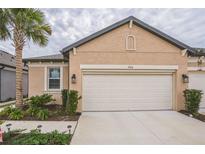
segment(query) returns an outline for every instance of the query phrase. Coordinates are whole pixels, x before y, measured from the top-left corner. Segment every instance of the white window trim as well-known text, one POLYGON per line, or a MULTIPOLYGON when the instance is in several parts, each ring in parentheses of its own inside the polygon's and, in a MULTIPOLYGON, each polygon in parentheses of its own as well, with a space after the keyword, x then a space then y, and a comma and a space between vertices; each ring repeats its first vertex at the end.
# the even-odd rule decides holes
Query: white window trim
POLYGON ((64 89, 63 88, 63 67, 61 65, 60 70, 60 90, 64 89))
POLYGON ((63 66, 45 66, 44 69, 44 90, 47 91, 52 91, 50 92, 55 91, 61 91, 63 88, 63 66), (49 89, 49 70, 48 72, 49 68, 60 68, 60 88, 58 89, 49 89))
POLYGON ((126 40, 126 50, 127 50, 131 51, 136 50, 136 39, 134 35, 127 35, 126 40), (128 46, 129 42, 128 44, 129 37, 132 37, 134 40, 134 48, 133 49, 129 49, 128 46))
POLYGON ((44 67, 44 90, 47 91, 47 67, 44 67))

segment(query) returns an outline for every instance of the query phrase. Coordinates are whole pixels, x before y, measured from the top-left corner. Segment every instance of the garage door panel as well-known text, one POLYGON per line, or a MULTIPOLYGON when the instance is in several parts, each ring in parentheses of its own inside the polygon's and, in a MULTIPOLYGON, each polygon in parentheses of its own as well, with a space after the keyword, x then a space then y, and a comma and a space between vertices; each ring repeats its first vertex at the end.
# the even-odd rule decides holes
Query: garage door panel
POLYGON ((102 111, 107 110, 148 110, 171 109, 172 97, 172 75, 83 75, 83 110, 88 111, 98 110, 102 111))
POLYGON ((128 102, 129 101, 137 102, 140 101, 144 101, 144 102, 148 101, 148 102, 152 100, 155 101, 155 100, 159 102, 165 102, 170 101, 169 97, 170 97, 168 94, 167 95, 163 95, 165 96, 163 97, 160 96, 162 95, 158 95, 150 97, 149 97, 146 95, 141 95, 141 97, 137 98, 137 96, 133 98, 130 98, 130 96, 116 95, 109 95, 113 97, 110 97, 102 96, 86 95, 88 96, 84 95, 84 101, 94 102, 98 101, 96 102, 104 101, 102 100, 107 101, 109 102, 110 100, 111 102, 116 101, 123 101, 123 100, 128 102), (159 97, 160 97, 162 98, 160 100, 159 97))
POLYGON ((189 88, 191 89, 195 89, 202 90, 204 94, 202 97, 202 102, 201 100, 200 108, 205 108, 205 72, 190 72, 189 75, 189 88))
POLYGON ((157 103, 153 105, 151 102, 151 104, 149 103, 138 103, 138 106, 136 106, 136 103, 120 103, 118 102, 117 104, 113 103, 108 103, 102 102, 100 103, 90 103, 90 106, 85 106, 84 110, 87 111, 120 111, 143 110, 167 110, 167 108, 170 108, 171 110, 171 105, 169 104, 163 103, 165 104, 159 103, 157 103), (126 109, 125 107, 126 104, 126 109))

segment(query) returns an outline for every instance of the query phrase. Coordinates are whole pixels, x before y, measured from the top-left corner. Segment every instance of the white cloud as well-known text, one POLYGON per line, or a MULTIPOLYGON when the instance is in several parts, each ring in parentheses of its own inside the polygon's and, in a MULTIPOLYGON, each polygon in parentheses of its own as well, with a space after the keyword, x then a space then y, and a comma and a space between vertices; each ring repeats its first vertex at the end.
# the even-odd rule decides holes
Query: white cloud
MULTIPOLYGON (((162 31, 183 42, 191 46, 198 47, 205 47, 205 19, 204 17, 205 13, 205 9, 42 9, 44 12, 47 20, 52 27, 53 33, 51 37, 49 37, 49 42, 47 47, 41 48, 31 43, 25 47, 24 52, 24 57, 38 56, 42 55, 59 53, 59 50, 70 44, 107 26, 111 25, 111 24, 129 16, 132 15, 162 31)), ((0 42, 0 48, 8 51, 9 52, 14 53, 14 49, 11 45, 11 42, 7 41, 8 42, 0 42)))

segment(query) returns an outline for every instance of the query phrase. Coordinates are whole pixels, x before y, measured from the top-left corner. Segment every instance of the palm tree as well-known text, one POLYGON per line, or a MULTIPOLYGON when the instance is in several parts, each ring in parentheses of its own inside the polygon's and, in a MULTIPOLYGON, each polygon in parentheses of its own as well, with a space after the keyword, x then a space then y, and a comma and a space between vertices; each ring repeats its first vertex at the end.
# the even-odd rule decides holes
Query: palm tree
POLYGON ((26 44, 26 42, 31 40, 35 44, 39 45, 40 46, 46 46, 48 42, 48 36, 51 35, 52 30, 51 29, 50 25, 46 23, 45 19, 44 14, 41 10, 37 9, 27 8, 17 8, 13 9, 0 9, 0 40, 11 40, 13 45, 15 49, 16 59, 16 107, 22 107, 23 103, 23 94, 22 83, 23 79, 22 76, 23 70, 22 55, 23 49, 26 44))

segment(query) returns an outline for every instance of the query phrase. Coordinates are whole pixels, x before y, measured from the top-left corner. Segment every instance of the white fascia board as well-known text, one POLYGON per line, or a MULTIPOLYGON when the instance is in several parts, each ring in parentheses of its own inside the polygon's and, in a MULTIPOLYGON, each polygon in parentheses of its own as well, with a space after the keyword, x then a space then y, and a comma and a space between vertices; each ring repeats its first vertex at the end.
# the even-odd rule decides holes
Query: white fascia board
POLYGON ((86 64, 81 64, 80 67, 83 71, 83 69, 87 70, 94 69, 98 69, 105 70, 103 69, 110 70, 108 69, 113 70, 176 70, 178 69, 178 65, 100 65, 102 64, 98 65, 86 64))
POLYGON ((52 66, 50 67, 54 66, 59 67, 63 66, 64 67, 68 66, 68 63, 63 64, 57 63, 46 64, 38 63, 40 64, 37 63, 35 64, 30 64, 27 66, 32 67, 48 67, 52 66))
POLYGON ((205 71, 205 67, 188 67, 188 71, 205 71))

